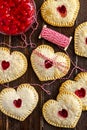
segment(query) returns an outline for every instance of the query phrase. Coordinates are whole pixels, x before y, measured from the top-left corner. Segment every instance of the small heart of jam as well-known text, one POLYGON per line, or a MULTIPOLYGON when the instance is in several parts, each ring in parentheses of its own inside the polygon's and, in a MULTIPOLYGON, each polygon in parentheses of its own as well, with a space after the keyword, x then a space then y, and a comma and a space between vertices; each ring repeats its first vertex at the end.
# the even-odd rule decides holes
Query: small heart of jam
POLYGON ((63 5, 58 7, 57 6, 57 11, 60 13, 61 17, 66 17, 67 13, 66 7, 63 5))
POLYGON ((15 107, 20 108, 22 103, 22 100, 20 99, 16 100, 14 100, 13 103, 15 106, 15 107))
POLYGON ((87 45, 87 39, 86 37, 85 42, 87 45))
POLYGON ((45 60, 45 68, 48 69, 52 67, 53 66, 53 62, 49 60, 45 60))
POLYGON ((4 70, 8 69, 10 65, 10 63, 4 60, 5 61, 2 61, 1 65, 3 69, 4 70))
POLYGON ((66 118, 68 117, 68 113, 67 110, 63 109, 57 113, 61 116, 61 117, 66 118))
POLYGON ((79 89, 81 90, 76 90, 75 93, 79 98, 84 98, 86 96, 86 92, 84 88, 79 89))

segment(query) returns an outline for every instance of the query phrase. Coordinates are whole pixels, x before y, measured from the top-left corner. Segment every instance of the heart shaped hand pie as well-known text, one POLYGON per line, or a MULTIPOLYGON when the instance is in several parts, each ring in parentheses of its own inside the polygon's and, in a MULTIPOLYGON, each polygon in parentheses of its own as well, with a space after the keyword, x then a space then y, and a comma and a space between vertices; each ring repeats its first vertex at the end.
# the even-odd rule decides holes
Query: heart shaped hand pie
POLYGON ((10 54, 10 50, 9 49, 4 47, 0 47, 0 84, 6 83, 14 80, 20 77, 26 72, 27 68, 27 60, 26 58, 21 52, 15 51, 10 54))
POLYGON ((70 66, 70 60, 68 56, 64 53, 60 52, 54 53, 53 47, 52 49, 50 46, 46 45, 42 45, 38 47, 32 52, 31 59, 31 63, 34 70, 40 81, 54 80, 55 79, 60 78, 64 76, 68 73, 70 66))
POLYGON ((3 33, 7 34, 8 35, 12 35, 19 34, 25 32, 29 28, 32 23, 33 25, 35 14, 35 5, 33 0, 2 0, 0 3, 0 32, 3 33))
POLYGON ((55 100, 48 100, 43 106, 43 115, 46 121, 50 124, 57 127, 72 128, 74 128, 76 125, 81 115, 82 110, 82 106, 81 101, 75 94, 65 91, 67 92, 58 93, 60 94, 57 97, 57 101, 55 100))
POLYGON ((87 57, 87 22, 85 22, 81 24, 76 28, 75 33, 75 39, 74 37, 75 41, 75 46, 74 44, 75 48, 75 53, 78 55, 82 56, 87 57))
POLYGON ((34 88, 28 84, 21 84, 17 89, 17 91, 14 90, 16 89, 10 88, 6 88, 1 91, 0 96, 0 110, 5 114, 13 118, 21 121, 25 120, 25 118, 32 113, 36 106, 38 101, 38 94, 34 88))
POLYGON ((62 1, 58 0, 47 0, 42 4, 41 9, 41 14, 43 18, 47 23, 52 25, 55 26, 59 26, 63 27, 68 26, 68 27, 73 26, 75 21, 78 14, 78 13, 80 6, 79 0, 60 0, 62 1))
POLYGON ((61 84, 60 91, 66 91, 64 90, 70 91, 74 93, 80 98, 82 102, 83 110, 87 110, 87 72, 83 72, 79 73, 75 78, 75 81, 69 80, 65 81, 62 85, 61 84))

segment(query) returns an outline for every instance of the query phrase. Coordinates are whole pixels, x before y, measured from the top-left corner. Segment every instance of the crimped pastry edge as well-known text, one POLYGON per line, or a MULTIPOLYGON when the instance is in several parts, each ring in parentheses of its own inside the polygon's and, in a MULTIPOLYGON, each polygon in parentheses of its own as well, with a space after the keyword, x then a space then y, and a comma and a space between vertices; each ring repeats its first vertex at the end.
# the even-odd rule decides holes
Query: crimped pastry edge
POLYGON ((72 20, 70 21, 72 22, 61 23, 61 22, 56 24, 56 23, 49 20, 45 19, 45 15, 44 17, 43 12, 44 8, 48 3, 49 2, 54 0, 47 0, 42 4, 41 9, 41 15, 44 20, 44 21, 53 26, 64 27, 70 27, 74 26, 75 21, 77 17, 80 7, 80 3, 79 0, 76 0, 77 4, 77 8, 75 12, 74 11, 74 16, 72 20))
POLYGON ((36 101, 35 99, 34 103, 32 107, 32 110, 29 110, 26 116, 25 114, 23 117, 15 116, 15 115, 10 113, 10 111, 8 112, 3 108, 1 102, 3 95, 9 91, 14 90, 16 89, 12 88, 6 88, 1 91, 0 96, 0 108, 1 112, 2 112, 8 116, 18 120, 20 121, 24 121, 33 111, 36 107, 39 99, 38 93, 37 92, 34 88, 34 87, 27 83, 23 84, 22 84, 18 86, 17 91, 21 90, 20 89, 25 87, 26 88, 32 89, 32 90, 34 93, 36 101))
MULTIPOLYGON (((42 110, 43 115, 45 119, 49 124, 57 127, 68 128, 74 128, 76 125, 78 121, 78 116, 80 119, 81 113, 81 112, 79 114, 76 119, 73 123, 72 125, 66 126, 68 125, 65 126, 61 124, 62 125, 54 123, 48 119, 49 118, 45 115, 46 113, 46 107, 48 107, 50 103, 53 103, 58 101, 56 100, 51 99, 49 100, 48 101, 44 103, 42 110)), ((80 105, 80 111, 83 111, 82 110, 82 103, 80 99, 74 94, 71 92, 67 91, 63 91, 59 93, 57 97, 58 98, 60 98, 61 99, 64 94, 69 95, 73 95, 78 101, 80 105)))
MULTIPOLYGON (((24 62, 24 69, 22 69, 21 73, 15 77, 14 76, 14 80, 13 78, 9 80, 7 79, 1 80, 0 78, 0 82, 1 84, 10 82, 16 80, 16 79, 21 77, 27 70, 27 66, 28 66, 27 60, 25 56, 25 55, 18 51, 13 51, 11 54, 12 55, 13 54, 17 55, 17 54, 21 56, 23 58, 24 62)), ((6 52, 10 54, 10 53, 10 49, 5 47, 0 47, 0 50, 6 51, 6 52)))
POLYGON ((54 53, 54 49, 50 46, 46 45, 41 45, 39 46, 32 52, 31 57, 31 63, 32 67, 40 81, 45 81, 57 79, 64 77, 68 72, 70 68, 70 59, 66 54, 62 52, 58 52, 54 53), (67 62, 68 66, 66 67, 68 67, 67 71, 65 70, 63 74, 59 75, 58 74, 53 76, 52 78, 47 77, 43 77, 39 76, 39 73, 37 68, 34 63, 33 61, 32 63, 33 58, 33 54, 35 50, 42 48, 40 49, 44 48, 49 49, 51 51, 53 51, 51 52, 55 54, 54 55, 58 53, 59 54, 60 54, 67 59, 67 62))

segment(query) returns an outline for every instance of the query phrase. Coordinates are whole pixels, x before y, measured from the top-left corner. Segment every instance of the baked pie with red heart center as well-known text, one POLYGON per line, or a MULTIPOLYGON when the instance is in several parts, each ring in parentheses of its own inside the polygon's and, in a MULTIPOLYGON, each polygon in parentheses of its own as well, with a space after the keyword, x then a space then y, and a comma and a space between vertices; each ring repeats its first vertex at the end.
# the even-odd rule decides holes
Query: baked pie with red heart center
POLYGON ((82 102, 83 110, 87 110, 87 72, 83 72, 79 73, 75 78, 73 82, 73 80, 68 80, 63 83, 60 88, 60 91, 70 91, 77 95, 81 100, 82 102))
POLYGON ((48 100, 43 106, 42 113, 43 111, 43 115, 46 121, 50 124, 57 127, 70 128, 74 128, 76 125, 81 115, 82 111, 82 103, 80 99, 74 94, 70 92, 66 91, 62 91, 64 92, 59 93, 57 97, 57 101, 52 99, 48 100))
POLYGON ((26 72, 27 68, 27 61, 26 57, 22 53, 18 51, 14 51, 11 53, 9 49, 4 47, 0 47, 0 84, 6 83, 11 81, 15 80, 20 77, 26 72))
POLYGON ((34 50, 33 51, 31 55, 31 63, 34 70, 40 81, 45 81, 52 80, 63 77, 64 76, 67 74, 70 68, 70 60, 69 58, 65 53, 59 52, 54 53, 54 52, 53 48, 47 45, 41 45, 34 50))
POLYGON ((69 27, 73 26, 77 17, 79 11, 80 5, 80 4, 79 0, 47 0, 42 4, 41 9, 41 13, 42 17, 44 20, 46 22, 51 25, 55 26, 66 27, 66 26, 69 27))
POLYGON ((32 85, 26 84, 22 84, 18 86, 17 91, 13 88, 6 88, 1 91, 0 96, 0 110, 5 114, 13 118, 18 120, 23 121, 31 114, 37 105, 38 101, 38 94, 34 88, 35 87, 30 86, 32 85))
POLYGON ((75 53, 80 56, 87 57, 87 22, 85 22, 81 24, 75 29, 75 37, 74 35, 75 39, 74 37, 75 44, 74 42, 75 53))

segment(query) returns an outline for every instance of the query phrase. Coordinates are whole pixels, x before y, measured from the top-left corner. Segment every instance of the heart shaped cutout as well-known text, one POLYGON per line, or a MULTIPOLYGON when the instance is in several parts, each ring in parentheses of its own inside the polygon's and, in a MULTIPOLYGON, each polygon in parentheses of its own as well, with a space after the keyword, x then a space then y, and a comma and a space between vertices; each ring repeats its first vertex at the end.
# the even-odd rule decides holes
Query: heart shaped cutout
POLYGON ((60 78, 66 75, 68 72, 70 68, 70 60, 68 56, 64 53, 60 52, 54 53, 54 52, 53 48, 47 45, 41 45, 38 47, 32 52, 31 57, 31 63, 34 70, 40 81, 54 80, 55 79, 60 78))
POLYGON ((68 116, 68 111, 65 109, 61 109, 63 110, 58 111, 58 115, 59 115, 63 118, 67 118, 68 116))
POLYGON ((45 60, 45 64, 44 62, 45 66, 45 68, 48 69, 52 67, 53 66, 53 62, 49 60, 45 60))
POLYGON ((15 107, 20 108, 22 104, 22 100, 20 99, 16 99, 18 100, 14 100, 13 103, 15 106, 15 107))
POLYGON ((80 98, 84 98, 86 95, 86 90, 83 88, 79 89, 77 89, 74 93, 80 98))
POLYGON ((87 57, 87 22, 85 22, 81 24, 75 29, 75 36, 74 40, 75 42, 74 43, 75 53, 78 55, 85 57, 87 57))
POLYGON ((6 83, 14 80, 20 77, 26 72, 27 68, 27 60, 26 58, 22 53, 17 51, 13 51, 11 54, 9 49, 4 47, 0 47, 0 84, 6 83))
POLYGON ((8 69, 10 65, 10 63, 4 60, 3 60, 1 64, 1 65, 3 69, 4 70, 8 69))
POLYGON ((66 17, 67 15, 67 11, 65 6, 63 5, 57 7, 57 11, 60 13, 61 17, 66 17))
POLYGON ((62 1, 58 0, 47 0, 42 4, 41 9, 41 14, 43 18, 45 21, 46 22, 51 25, 56 26, 66 27, 66 26, 70 27, 74 25, 76 19, 79 11, 80 5, 80 4, 79 0, 68 0, 70 1, 66 0, 60 0, 62 1))
POLYGON ((57 97, 57 102, 56 100, 52 100, 52 99, 47 101, 43 106, 42 112, 43 110, 43 115, 46 121, 50 124, 57 127, 70 128, 74 128, 76 125, 81 115, 82 111, 82 104, 80 99, 74 94, 70 92, 65 91, 67 92, 62 91, 64 92, 59 93, 57 97))
POLYGON ((79 73, 75 78, 74 81, 70 80, 65 81, 61 86, 60 89, 60 91, 67 91, 65 90, 72 92, 78 96, 81 100, 82 102, 83 110, 87 110, 87 72, 83 72, 79 73))
POLYGON ((13 118, 18 120, 23 121, 31 114, 37 105, 38 101, 38 94, 34 88, 28 84, 22 84, 17 88, 17 92, 15 89, 11 88, 6 88, 1 91, 0 96, 0 110, 5 114, 13 118))
POLYGON ((8 35, 12 35, 21 34, 28 30, 31 25, 31 23, 32 25, 34 21, 34 17, 36 17, 36 11, 35 13, 36 9, 35 4, 33 0, 6 0, 8 1, 3 0, 2 2, 1 0, 0 7, 0 32, 3 33, 7 34, 8 35))

